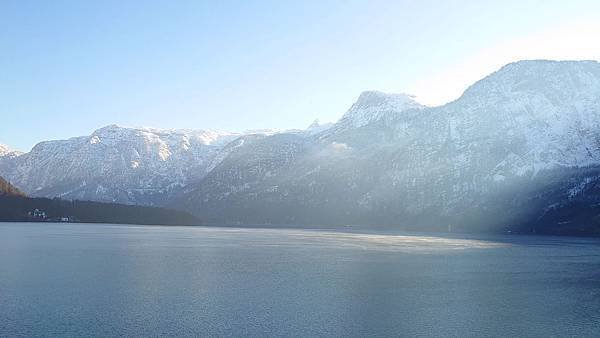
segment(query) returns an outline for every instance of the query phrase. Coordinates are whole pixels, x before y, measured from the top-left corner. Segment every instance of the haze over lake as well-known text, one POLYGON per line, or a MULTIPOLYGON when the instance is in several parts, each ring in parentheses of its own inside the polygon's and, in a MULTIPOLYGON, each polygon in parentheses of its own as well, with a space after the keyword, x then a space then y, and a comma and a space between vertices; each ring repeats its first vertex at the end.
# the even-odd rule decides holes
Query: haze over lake
POLYGON ((62 335, 125 336, 176 335, 231 336, 363 336, 367 335, 502 336, 596 336, 600 320, 600 240, 594 239, 518 236, 502 236, 464 239, 400 234, 342 232, 314 230, 115 226, 107 225, 1 223, 0 228, 0 332, 5 336, 62 335))

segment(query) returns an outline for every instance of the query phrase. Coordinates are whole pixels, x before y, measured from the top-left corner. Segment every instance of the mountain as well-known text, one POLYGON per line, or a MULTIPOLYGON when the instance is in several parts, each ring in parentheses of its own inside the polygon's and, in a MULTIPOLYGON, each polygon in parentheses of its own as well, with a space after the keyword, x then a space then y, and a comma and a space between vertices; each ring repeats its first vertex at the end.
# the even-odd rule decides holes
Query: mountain
POLYGON ((399 112, 411 109, 421 109, 425 107, 414 100, 412 96, 405 94, 388 94, 378 91, 365 91, 360 95, 358 99, 351 107, 333 127, 333 131, 338 132, 344 130, 359 128, 379 119, 385 114, 399 112))
POLYGON ((315 119, 304 132, 312 135, 320 133, 331 128, 334 124, 332 123, 322 123, 317 119, 315 119))
POLYGON ((28 153, 13 157, 0 157, 0 172, 29 194, 35 196, 153 205, 156 201, 164 198, 173 188, 199 178, 206 174, 206 169, 214 159, 219 149, 232 140, 240 134, 198 130, 161 130, 145 128, 125 128, 112 125, 97 130, 88 136, 71 138, 67 140, 40 142, 28 153))
POLYGON ((11 150, 8 146, 1 144, 0 145, 0 158, 5 158, 3 157, 9 158, 16 157, 22 154, 24 154, 23 153, 19 151, 11 150))
POLYGON ((10 157, 0 155, 0 172, 28 194, 152 205, 164 205, 189 211, 209 222, 296 224, 345 224, 386 225, 423 230, 478 230, 571 233, 590 233, 600 229, 600 116, 600 64, 594 61, 555 61, 533 60, 511 63, 470 86, 459 99, 442 106, 425 107, 408 95, 370 91, 363 93, 337 123, 325 126, 315 123, 305 130, 235 134, 200 131, 167 131, 109 126, 86 137, 39 143, 29 153, 10 157))
MULTIPOLYGON (((29 153, 13 152, 4 147, 0 149, 0 175, 4 175, 30 196, 71 199, 146 205, 160 205, 187 184, 200 180, 226 156, 231 147, 225 147, 238 138, 264 137, 282 132, 270 129, 248 131, 241 133, 221 132, 206 130, 164 130, 149 128, 129 128, 111 125, 97 130, 88 136, 76 137, 67 140, 47 141, 36 144, 29 153)), ((309 134, 314 131, 297 131, 309 134)))
POLYGON ((6 156, 10 151, 8 147, 2 144, 0 144, 0 156, 6 156))
POLYGON ((597 183, 600 160, 600 65, 593 61, 571 62, 523 61, 508 65, 471 86, 458 100, 439 107, 423 107, 408 97, 369 92, 363 94, 339 122, 326 131, 311 138, 300 138, 282 134, 264 138, 232 153, 200 181, 188 186, 178 202, 214 221, 309 224, 378 224, 445 230, 450 226, 456 229, 522 229, 546 217, 550 211, 567 206, 578 198, 590 199, 586 192, 597 183))
POLYGON ((0 177, 0 196, 4 196, 8 195, 15 196, 24 196, 24 194, 18 189, 12 185, 7 181, 4 178, 0 177))

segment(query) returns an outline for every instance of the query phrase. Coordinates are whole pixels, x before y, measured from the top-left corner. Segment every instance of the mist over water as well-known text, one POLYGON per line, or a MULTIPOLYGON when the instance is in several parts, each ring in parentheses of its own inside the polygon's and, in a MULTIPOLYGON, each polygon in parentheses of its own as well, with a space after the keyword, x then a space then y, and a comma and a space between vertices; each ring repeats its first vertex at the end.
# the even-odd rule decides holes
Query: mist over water
POLYGON ((449 238, 418 235, 286 229, 250 229, 194 227, 147 227, 69 224, 27 224, 5 223, 0 225, 0 332, 3 336, 38 335, 146 336, 150 335, 257 336, 363 336, 368 335, 501 336, 596 335, 600 318, 600 241, 592 239, 520 236, 490 236, 483 238, 449 238))

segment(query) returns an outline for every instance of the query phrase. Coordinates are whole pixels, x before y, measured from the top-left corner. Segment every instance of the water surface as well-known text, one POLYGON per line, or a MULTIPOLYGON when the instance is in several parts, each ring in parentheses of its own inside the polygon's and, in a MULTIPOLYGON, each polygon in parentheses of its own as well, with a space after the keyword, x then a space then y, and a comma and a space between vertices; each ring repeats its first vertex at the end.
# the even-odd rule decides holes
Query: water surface
POLYGON ((153 227, 73 224, 30 224, 0 223, 0 336, 68 335, 117 336, 199 335, 204 336, 395 336, 399 335, 468 336, 596 336, 600 330, 600 241, 591 239, 519 236, 505 236, 461 239, 395 234, 279 229, 247 229, 191 227, 153 227))

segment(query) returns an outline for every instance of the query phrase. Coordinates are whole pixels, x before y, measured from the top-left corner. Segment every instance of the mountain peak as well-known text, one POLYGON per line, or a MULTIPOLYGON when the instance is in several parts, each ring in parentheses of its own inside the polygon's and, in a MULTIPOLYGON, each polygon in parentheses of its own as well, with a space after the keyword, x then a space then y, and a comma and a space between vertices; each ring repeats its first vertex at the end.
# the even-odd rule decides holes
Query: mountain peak
POLYGON ((508 64, 470 86, 462 96, 493 97, 514 97, 519 93, 526 95, 540 95, 559 100, 580 99, 585 96, 595 97, 594 91, 598 89, 598 80, 600 76, 600 63, 592 60, 580 61, 529 60, 523 60, 508 64))
POLYGON ((98 131, 103 130, 108 130, 123 129, 127 129, 117 124, 109 124, 111 125, 107 125, 98 129, 98 131))
POLYGON ((307 129, 312 129, 319 128, 320 126, 320 121, 319 119, 315 119, 308 127, 307 129))
POLYGON ((8 146, 1 144, 0 145, 0 157, 6 157, 4 156, 11 157, 15 157, 20 155, 23 154, 22 152, 10 149, 8 146))
POLYGON ((330 128, 333 124, 331 123, 321 123, 319 119, 315 119, 309 126, 305 131, 306 132, 311 135, 317 134, 330 128))
POLYGON ((387 93, 380 91, 371 90, 369 91, 363 91, 359 96, 355 104, 356 105, 362 105, 385 104, 383 103, 394 105, 421 105, 415 101, 415 96, 403 93, 387 93))
POLYGON ((116 124, 111 124, 100 128, 94 131, 93 134, 100 134, 106 132, 113 132, 119 130, 126 129, 130 129, 118 125, 116 124))
POLYGON ((588 65, 598 65, 598 61, 594 60, 560 60, 538 59, 530 59, 526 60, 522 60, 511 62, 503 66, 500 70, 501 71, 505 69, 523 68, 532 67, 552 66, 563 67, 567 66, 588 65))
POLYGON ((10 149, 6 146, 2 144, 0 144, 0 156, 3 156, 9 153, 10 151, 10 149))
POLYGON ((350 127, 361 127, 372 121, 379 119, 384 113, 393 112, 398 113, 410 109, 420 109, 425 107, 414 100, 414 96, 402 93, 395 94, 378 91, 363 91, 357 100, 338 122, 338 125, 350 127))

